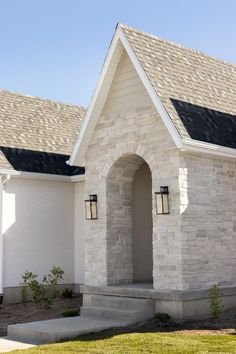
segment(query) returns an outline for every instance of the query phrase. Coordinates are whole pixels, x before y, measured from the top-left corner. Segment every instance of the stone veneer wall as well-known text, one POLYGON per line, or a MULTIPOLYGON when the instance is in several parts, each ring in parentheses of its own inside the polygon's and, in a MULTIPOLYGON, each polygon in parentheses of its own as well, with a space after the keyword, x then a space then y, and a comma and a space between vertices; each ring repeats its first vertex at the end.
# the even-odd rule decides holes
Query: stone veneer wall
MULTIPOLYGON (((182 264, 180 228, 179 162, 179 153, 154 107, 150 106, 120 113, 114 113, 107 116, 101 116, 96 126, 95 131, 87 152, 85 164, 86 170, 86 184, 85 191, 87 195, 94 193, 98 195, 98 220, 92 221, 86 221, 85 264, 85 285, 105 285, 113 279, 108 279, 109 254, 111 250, 108 239, 109 235, 107 227, 109 223, 108 216, 108 207, 107 194, 109 197, 109 182, 107 185, 107 178, 114 163, 121 157, 128 154, 138 155, 148 163, 152 174, 153 218, 153 267, 154 289, 182 289, 182 264), (170 215, 157 216, 154 206, 154 191, 158 191, 161 185, 168 185, 170 190, 170 201, 171 211, 170 215)), ((113 256, 119 247, 119 243, 113 242, 113 256)))
POLYGON ((217 158, 210 156, 202 156, 184 153, 182 156, 180 173, 181 185, 181 230, 183 265, 183 290, 210 288, 215 282, 222 286, 236 286, 236 172, 236 164, 235 160, 229 160, 222 158, 217 158))
POLYGON ((132 210, 132 187, 135 174, 139 167, 145 161, 140 157, 133 154, 127 154, 127 155, 120 157, 113 165, 108 174, 106 186, 107 191, 106 195, 107 201, 107 244, 106 248, 107 252, 107 281, 108 285, 116 284, 133 283, 133 259, 132 210))

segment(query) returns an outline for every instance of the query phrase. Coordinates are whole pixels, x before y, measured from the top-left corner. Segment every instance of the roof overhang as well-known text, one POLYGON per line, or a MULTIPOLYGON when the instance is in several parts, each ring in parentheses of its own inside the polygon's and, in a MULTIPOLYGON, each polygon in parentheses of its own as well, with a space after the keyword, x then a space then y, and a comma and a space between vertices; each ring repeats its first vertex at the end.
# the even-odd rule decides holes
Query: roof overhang
POLYGON ((188 140, 186 139, 181 141, 181 151, 186 151, 204 154, 219 156, 227 158, 231 158, 236 159, 236 149, 209 143, 204 142, 202 141, 190 139, 188 140))
POLYGON ((0 176, 8 176, 12 178, 30 179, 39 180, 49 181, 66 182, 80 182, 85 181, 85 174, 70 176, 63 175, 49 174, 33 172, 18 171, 12 170, 4 170, 0 169, 0 176))
POLYGON ((102 112, 105 103, 108 96, 112 81, 124 50, 126 51, 154 105, 163 121, 177 148, 183 151, 188 151, 211 154, 221 156, 232 158, 236 158, 236 149, 229 148, 217 145, 191 139, 182 139, 182 138, 174 125, 168 113, 162 103, 157 93, 151 83, 127 38, 119 25, 118 25, 109 48, 109 50, 105 60, 95 89, 89 105, 81 128, 75 144, 73 148, 71 156, 69 160, 69 165, 84 166, 86 152, 94 131, 98 119, 102 112))

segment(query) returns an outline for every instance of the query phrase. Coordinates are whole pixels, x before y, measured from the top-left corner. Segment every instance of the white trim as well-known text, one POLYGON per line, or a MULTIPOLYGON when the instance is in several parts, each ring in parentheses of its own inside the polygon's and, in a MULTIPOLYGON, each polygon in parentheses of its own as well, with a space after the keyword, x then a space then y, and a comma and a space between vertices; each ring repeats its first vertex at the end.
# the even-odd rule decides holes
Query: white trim
POLYGON ((8 170, 0 169, 0 178, 1 176, 2 175, 6 175, 11 176, 20 174, 19 173, 19 172, 15 170, 8 170))
MULTIPOLYGON (((75 162, 76 156, 78 161, 78 159, 77 155, 79 150, 84 141, 84 137, 89 126, 91 116, 94 110, 98 97, 99 94, 103 84, 111 61, 116 48, 118 43, 119 37, 120 32, 117 30, 113 38, 108 52, 103 65, 99 79, 97 83, 93 94, 88 107, 80 132, 77 138, 70 157, 69 161, 69 165, 73 165, 75 162)), ((84 162, 84 158, 81 159, 83 160, 79 159, 81 161, 78 165, 83 166, 84 162)))
POLYGON ((4 278, 4 240, 3 236, 2 227, 3 221, 2 223, 3 217, 3 178, 4 177, 0 176, 0 294, 3 294, 4 278))
POLYGON ((5 178, 2 176, 0 176, 0 292, 1 296, 3 294, 4 284, 4 278, 5 270, 4 272, 5 260, 5 248, 4 241, 3 226, 2 228, 3 222, 3 192, 5 183, 10 180, 10 175, 8 174, 6 174, 5 178))
POLYGON ((16 175, 11 176, 13 177, 29 179, 43 180, 47 180, 49 181, 51 180, 56 181, 69 182, 71 181, 70 176, 66 176, 51 174, 38 173, 30 172, 26 172, 18 171, 20 172, 16 175))
POLYGON ((201 153, 219 156, 230 158, 236 158, 236 149, 230 148, 223 146, 218 145, 195 140, 185 139, 182 144, 181 151, 186 151, 198 153, 201 153))
POLYGON ((79 175, 71 176, 71 182, 76 182, 85 181, 85 174, 81 175, 79 175))
POLYGON ((0 170, 0 175, 8 175, 14 178, 22 178, 26 179, 43 180, 54 181, 69 182, 73 182, 84 181, 85 179, 85 174, 81 175, 70 176, 66 176, 53 174, 48 174, 31 172, 13 171, 10 172, 6 170, 0 170))

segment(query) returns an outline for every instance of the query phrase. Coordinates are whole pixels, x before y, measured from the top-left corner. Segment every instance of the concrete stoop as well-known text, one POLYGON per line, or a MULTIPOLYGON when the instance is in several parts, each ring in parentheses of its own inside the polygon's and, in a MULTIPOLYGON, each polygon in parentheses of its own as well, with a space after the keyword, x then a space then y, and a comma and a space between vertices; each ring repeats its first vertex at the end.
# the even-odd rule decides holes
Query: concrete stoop
POLYGON ((150 299, 143 299, 118 296, 110 296, 98 294, 84 294, 83 302, 83 306, 81 309, 81 316, 68 318, 63 318, 52 320, 33 322, 8 326, 8 336, 17 340, 41 343, 50 343, 57 342, 61 340, 70 339, 74 338, 80 335, 91 333, 114 327, 123 327, 129 325, 134 324, 152 317, 154 313, 154 302, 150 299))
POLYGON ((68 318, 63 318, 52 320, 33 322, 8 326, 8 336, 22 342, 42 343, 51 343, 74 338, 80 335, 91 333, 114 327, 122 327, 137 323, 151 318, 154 314, 155 308, 155 303, 153 299, 140 297, 133 297, 122 294, 113 294, 110 288, 111 294, 104 294, 102 290, 96 289, 96 293, 90 291, 86 293, 86 289, 84 286, 83 299, 83 305, 80 316, 68 318))
POLYGON ((84 294, 83 301, 83 306, 81 309, 81 315, 87 317, 99 319, 103 318, 105 319, 122 320, 126 321, 130 323, 136 323, 153 317, 154 313, 154 304, 153 300, 149 299, 142 299, 125 297, 104 295, 98 294, 84 294))

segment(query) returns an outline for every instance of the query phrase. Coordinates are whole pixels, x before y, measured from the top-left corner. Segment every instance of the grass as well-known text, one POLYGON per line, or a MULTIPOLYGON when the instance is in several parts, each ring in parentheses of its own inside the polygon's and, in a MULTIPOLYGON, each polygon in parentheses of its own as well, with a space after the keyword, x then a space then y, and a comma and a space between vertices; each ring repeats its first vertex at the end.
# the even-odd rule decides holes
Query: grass
POLYGON ((173 353, 181 354, 200 353, 236 353, 236 336, 232 335, 208 335, 190 334, 156 333, 130 333, 128 334, 121 334, 99 339, 94 339, 90 334, 90 337, 82 337, 78 340, 36 347, 22 351, 15 351, 11 353, 28 354, 37 354, 41 353, 50 354, 70 354, 74 353, 89 354, 125 354, 156 353, 160 354, 173 353))

